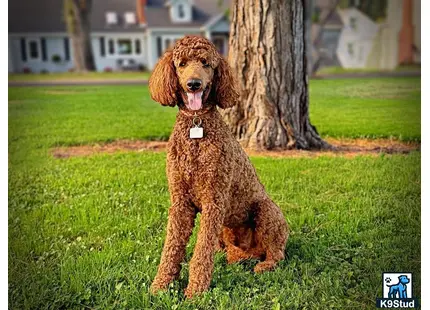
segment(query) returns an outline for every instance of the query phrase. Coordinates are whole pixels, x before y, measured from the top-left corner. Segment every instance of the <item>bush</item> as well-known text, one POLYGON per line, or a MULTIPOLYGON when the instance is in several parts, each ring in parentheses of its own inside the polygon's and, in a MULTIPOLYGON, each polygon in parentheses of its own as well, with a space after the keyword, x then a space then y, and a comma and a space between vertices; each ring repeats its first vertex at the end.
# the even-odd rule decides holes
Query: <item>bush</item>
POLYGON ((27 74, 30 73, 31 73, 31 69, 27 67, 23 68, 23 73, 27 74))
POLYGON ((42 74, 47 74, 50 72, 46 69, 43 69, 39 72, 42 74))
POLYGON ((51 59, 52 61, 52 62, 56 63, 60 63, 62 60, 61 56, 57 55, 59 54, 54 54, 51 59))
POLYGON ((143 64, 139 64, 138 66, 138 70, 144 72, 142 71, 147 71, 147 67, 143 64))
POLYGON ((110 67, 105 67, 104 70, 104 72, 111 72, 114 70, 110 67))

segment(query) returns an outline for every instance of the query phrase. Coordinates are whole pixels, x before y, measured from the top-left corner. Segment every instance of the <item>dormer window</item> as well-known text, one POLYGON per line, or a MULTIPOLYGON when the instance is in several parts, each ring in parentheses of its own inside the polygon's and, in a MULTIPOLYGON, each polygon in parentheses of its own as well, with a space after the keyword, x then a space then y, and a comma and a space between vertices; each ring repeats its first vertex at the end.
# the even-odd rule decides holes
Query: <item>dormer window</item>
POLYGON ((116 25, 118 22, 117 14, 114 12, 107 12, 106 15, 106 23, 109 25, 116 25))
POLYGON ((192 18, 192 6, 189 1, 183 0, 179 0, 175 1, 170 1, 166 4, 171 8, 169 8, 170 12, 170 15, 172 22, 181 23, 191 22, 192 18))
POLYGON ((124 17, 126 25, 135 25, 136 23, 136 16, 134 12, 126 12, 124 15, 124 17))

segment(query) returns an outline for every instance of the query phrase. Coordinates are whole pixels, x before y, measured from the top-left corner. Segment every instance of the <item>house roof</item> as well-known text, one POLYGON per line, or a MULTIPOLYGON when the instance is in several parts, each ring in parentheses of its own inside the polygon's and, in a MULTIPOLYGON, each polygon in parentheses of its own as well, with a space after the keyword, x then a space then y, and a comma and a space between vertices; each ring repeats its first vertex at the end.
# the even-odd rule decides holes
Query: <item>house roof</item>
MULTIPOLYGON (((339 14, 339 11, 336 9, 329 17, 325 25, 325 27, 330 26, 336 26, 341 27, 343 26, 343 22, 339 14)), ((320 18, 321 20, 326 18, 330 13, 330 9, 322 9, 320 13, 320 18)))
POLYGON ((210 20, 226 11, 230 6, 232 0, 224 0, 220 1, 210 0, 191 0, 193 7, 192 14, 192 22, 184 22, 178 23, 171 20, 169 11, 169 7, 165 5, 168 1, 160 0, 148 0, 145 9, 145 14, 148 28, 154 27, 171 28, 175 28, 179 27, 184 28, 200 27, 206 24, 210 20))
MULTIPOLYGON (((8 29, 9 33, 66 32, 66 27, 63 14, 63 0, 14 0, 8 2, 9 10, 9 20, 8 29)), ((125 26, 124 17, 124 12, 132 12, 136 13, 136 0, 93 0, 93 5, 91 15, 91 27, 92 31, 101 32, 132 32, 143 31, 139 24, 125 26), (118 13, 118 25, 106 25, 106 12, 110 11, 118 13)))
POLYGON ((55 0, 45 0, 41 1, 25 0, 8 1, 8 29, 9 33, 26 32, 64 32, 66 29, 63 20, 63 1, 55 0))
MULTIPOLYGON (((9 33, 35 33, 44 32, 48 33, 57 32, 66 32, 66 27, 63 15, 63 6, 64 0, 14 0, 9 2, 9 25, 8 29, 9 33)), ((192 21, 187 23, 175 23, 171 20, 168 7, 165 0, 147 0, 144 14, 146 19, 147 27, 180 28, 188 28, 201 27, 214 18, 224 12, 230 6, 231 0, 216 1, 212 0, 192 0, 193 6, 192 17, 192 21)), ((139 32, 144 31, 139 24, 126 26, 124 22, 124 13, 128 12, 132 12, 136 13, 136 0, 93 0, 93 5, 91 15, 91 30, 95 32, 139 32), (118 25, 107 25, 106 20, 106 12, 116 12, 118 17, 118 25)))
MULTIPOLYGON (((330 12, 332 7, 336 2, 333 0, 316 0, 313 8, 319 12, 319 19, 320 21, 326 18, 330 12)), ((330 16, 325 25, 327 27, 339 27, 339 28, 343 26, 343 23, 341 18, 337 9, 335 9, 335 10, 331 16, 330 16)))

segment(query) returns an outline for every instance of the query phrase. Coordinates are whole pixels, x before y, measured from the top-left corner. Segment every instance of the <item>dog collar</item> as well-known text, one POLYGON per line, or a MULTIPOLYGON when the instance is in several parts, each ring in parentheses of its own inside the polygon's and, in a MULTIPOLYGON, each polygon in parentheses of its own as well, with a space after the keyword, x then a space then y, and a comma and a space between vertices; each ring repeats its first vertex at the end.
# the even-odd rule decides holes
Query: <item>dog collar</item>
POLYGON ((190 117, 199 117, 205 114, 214 110, 214 107, 209 107, 209 108, 196 111, 185 110, 180 108, 179 107, 179 111, 185 116, 190 117))

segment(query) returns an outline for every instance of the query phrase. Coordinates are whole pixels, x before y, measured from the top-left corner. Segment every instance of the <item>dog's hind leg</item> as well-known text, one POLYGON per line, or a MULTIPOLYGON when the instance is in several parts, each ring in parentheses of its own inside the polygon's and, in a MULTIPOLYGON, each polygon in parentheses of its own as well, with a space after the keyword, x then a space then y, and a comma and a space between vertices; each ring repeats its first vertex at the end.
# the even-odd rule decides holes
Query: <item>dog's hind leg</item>
POLYGON ((255 272, 261 272, 275 268, 277 263, 284 258, 284 253, 286 244, 288 237, 288 226, 280 209, 271 199, 267 197, 256 204, 255 221, 256 226, 255 231, 256 235, 256 239, 259 244, 264 250, 266 254, 265 260, 257 264, 254 269, 255 272))
POLYGON ((260 258, 264 253, 261 248, 256 248, 253 239, 255 232, 249 227, 244 226, 239 229, 233 229, 225 227, 223 229, 223 241, 225 245, 227 259, 227 263, 230 264, 238 262, 244 260, 252 258, 260 258))

